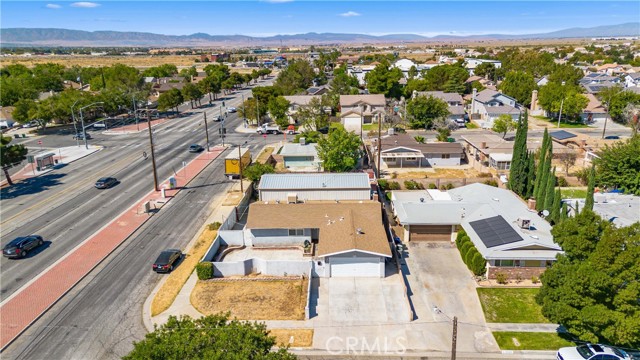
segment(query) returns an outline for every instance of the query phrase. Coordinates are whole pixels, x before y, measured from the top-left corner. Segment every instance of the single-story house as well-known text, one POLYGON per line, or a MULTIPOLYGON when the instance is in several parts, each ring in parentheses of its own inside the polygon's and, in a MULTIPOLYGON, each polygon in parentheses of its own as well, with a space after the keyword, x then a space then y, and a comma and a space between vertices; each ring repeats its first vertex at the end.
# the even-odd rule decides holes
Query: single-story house
POLYGON ((404 229, 405 239, 409 241, 453 241, 456 229, 463 228, 487 263, 487 278, 495 278, 497 273, 504 273, 511 279, 519 277, 525 279, 538 276, 556 260, 556 255, 563 252, 560 246, 554 243, 550 224, 539 216, 534 209, 534 204, 527 204, 511 191, 479 183, 475 183, 446 191, 430 190, 392 192, 392 202, 394 214, 404 229))
POLYGON ((263 247, 269 245, 274 247, 310 244, 315 247, 314 260, 314 271, 321 277, 385 277, 385 262, 392 257, 389 238, 383 224, 381 203, 373 201, 360 201, 356 202, 294 204, 254 203, 250 205, 245 231, 245 242, 250 245, 258 243, 263 247))
POLYGON ((393 167, 408 168, 415 167, 419 168, 437 166, 457 166, 461 164, 461 160, 463 156, 463 149, 461 143, 435 142, 418 143, 412 135, 406 134, 396 134, 381 137, 381 161, 389 168, 393 167))
POLYGON ((283 158, 285 168, 290 171, 322 171, 322 165, 318 155, 317 149, 315 144, 285 143, 278 154, 283 158))
POLYGON ((371 184, 368 174, 364 173, 301 173, 299 174, 266 174, 262 176, 258 185, 259 197, 260 201, 297 202, 303 202, 321 200, 335 201, 350 200, 371 200, 371 184))

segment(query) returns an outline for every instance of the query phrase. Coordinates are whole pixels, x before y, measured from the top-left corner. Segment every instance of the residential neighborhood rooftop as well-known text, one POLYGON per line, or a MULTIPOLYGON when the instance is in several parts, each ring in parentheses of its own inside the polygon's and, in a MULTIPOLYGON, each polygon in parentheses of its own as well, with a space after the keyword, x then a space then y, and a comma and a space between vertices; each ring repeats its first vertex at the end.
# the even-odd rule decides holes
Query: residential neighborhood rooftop
POLYGON ((259 190, 270 189, 284 189, 288 190, 305 189, 316 189, 320 188, 333 189, 370 189, 369 176, 365 173, 301 173, 299 174, 266 174, 262 176, 258 188, 259 190))
POLYGON ((340 95, 340 106, 353 106, 361 103, 365 103, 370 105, 379 106, 385 106, 386 104, 385 96, 382 94, 368 94, 364 95, 340 95))
POLYGON ((414 149, 426 153, 439 153, 443 154, 454 153, 462 153, 462 146, 460 143, 452 142, 453 143, 445 142, 430 142, 420 143, 410 134, 402 133, 404 134, 399 134, 389 135, 381 138, 381 145, 382 151, 387 151, 392 149, 401 147, 414 149))

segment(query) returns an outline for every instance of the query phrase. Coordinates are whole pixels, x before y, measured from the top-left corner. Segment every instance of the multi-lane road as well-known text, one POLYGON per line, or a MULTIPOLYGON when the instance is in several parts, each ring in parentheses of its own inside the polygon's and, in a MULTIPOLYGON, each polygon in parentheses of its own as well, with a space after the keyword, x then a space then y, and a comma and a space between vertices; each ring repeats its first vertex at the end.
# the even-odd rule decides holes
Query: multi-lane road
MULTIPOLYGON (((162 248, 173 247, 183 248, 201 227, 212 209, 214 197, 227 191, 232 184, 223 174, 223 153, 167 205, 144 225, 117 250, 2 353, 2 358, 39 359, 85 359, 118 358, 130 351, 132 341, 141 339, 146 331, 142 323, 142 304, 161 277, 150 271, 150 265, 162 248)), ((103 150, 35 179, 27 186, 3 191, 1 212, 2 244, 17 236, 35 233, 42 235, 47 242, 45 246, 22 260, 1 259, 2 274, 1 297, 5 300, 32 279, 118 215, 154 187, 150 161, 142 156, 143 151, 149 153, 148 133, 143 131, 135 134, 121 135, 106 135, 96 132, 91 144, 103 146, 103 150), (116 176, 121 182, 108 190, 96 190, 92 184, 101 176, 116 176)), ((211 145, 222 143, 217 131, 222 124, 211 121, 219 114, 220 100, 216 106, 193 110, 186 108, 190 114, 166 122, 153 128, 159 180, 180 172, 183 161, 188 161, 196 155, 186 151, 191 143, 205 144, 203 112, 207 112, 211 145)), ((228 132, 225 141, 232 144, 246 142, 255 154, 265 141, 260 135, 233 132, 242 121, 234 114, 230 114, 225 123, 228 132)), ((45 143, 69 147, 70 136, 49 135, 45 143)), ((225 97, 226 106, 240 106, 241 92, 225 97)), ((251 89, 245 89, 245 98, 251 89)))

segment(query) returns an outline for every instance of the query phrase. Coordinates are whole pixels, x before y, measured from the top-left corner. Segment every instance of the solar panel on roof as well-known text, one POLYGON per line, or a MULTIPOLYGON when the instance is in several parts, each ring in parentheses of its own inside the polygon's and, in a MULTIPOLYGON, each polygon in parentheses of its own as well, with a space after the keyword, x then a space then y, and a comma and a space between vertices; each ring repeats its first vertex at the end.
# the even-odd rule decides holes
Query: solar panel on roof
POLYGON ((480 238, 486 247, 490 248, 519 241, 524 240, 509 224, 501 215, 489 218, 470 222, 470 225, 480 238))
POLYGON ((549 133, 550 136, 554 138, 559 140, 563 140, 571 138, 576 137, 576 135, 572 133, 568 132, 564 130, 559 130, 561 131, 557 131, 549 133))

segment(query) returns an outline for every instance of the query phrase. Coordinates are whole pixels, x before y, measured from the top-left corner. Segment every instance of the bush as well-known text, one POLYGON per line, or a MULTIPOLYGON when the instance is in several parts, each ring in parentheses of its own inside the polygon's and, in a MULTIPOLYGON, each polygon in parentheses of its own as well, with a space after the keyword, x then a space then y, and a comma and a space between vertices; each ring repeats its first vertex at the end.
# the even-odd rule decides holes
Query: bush
POLYGON ((208 224, 208 229, 212 231, 214 230, 218 230, 222 224, 221 223, 216 221, 217 222, 215 222, 208 224))
POLYGON ((466 236, 466 231, 465 233, 464 229, 460 229, 457 234, 456 238, 456 242, 459 242, 462 238, 462 237, 466 236))
POLYGON ((473 259, 475 255, 479 253, 473 244, 466 253, 465 256, 464 261, 467 266, 469 270, 473 271, 473 259))
POLYGON ((567 181, 564 177, 560 176, 559 175, 556 179, 557 183, 556 182, 556 186, 562 187, 566 187, 568 186, 568 182, 567 181))
POLYGON ((428 189, 437 189, 437 188, 436 184, 432 183, 431 182, 428 186, 428 189))
POLYGON ((447 183, 445 187, 447 191, 448 190, 453 189, 455 186, 451 183, 447 183))
POLYGON ((416 142, 424 144, 425 142, 425 138, 422 136, 414 136, 414 138, 416 142))
POLYGON ((535 284, 539 283, 540 280, 539 279, 537 276, 532 276, 531 280, 533 284, 535 284))
POLYGON ((484 183, 484 184, 495 187, 498 187, 498 182, 497 184, 496 180, 492 179, 490 180, 486 180, 484 183))
POLYGON ((400 190, 400 188, 401 188, 399 183, 394 181, 389 181, 388 184, 388 190, 400 190))
POLYGON ((500 273, 496 273, 496 281, 500 284, 507 284, 507 276, 505 273, 499 272, 500 273))
POLYGON ((392 179, 396 179, 398 174, 396 173, 398 172, 393 172, 392 171, 391 176, 392 179))
POLYGON ((472 261, 473 273, 477 276, 481 276, 485 274, 486 270, 486 261, 479 252, 476 251, 476 253, 473 258, 472 261))
POLYGON ((578 170, 575 174, 575 175, 583 186, 588 184, 588 180, 590 169, 591 168, 585 168, 578 170))
POLYGON ((378 179, 378 186, 383 190, 389 190, 389 186, 388 181, 384 179, 380 179, 379 181, 378 179))
POLYGON ((492 177, 492 174, 487 172, 482 172, 484 173, 479 173, 477 176, 477 177, 482 178, 492 177))
POLYGON ((409 190, 424 189, 424 186, 420 183, 417 182, 413 180, 406 180, 404 183, 406 189, 409 190))
POLYGON ((213 278, 213 263, 211 262, 201 262, 197 264, 196 269, 197 275, 199 280, 205 280, 213 278))
POLYGON ((462 258, 466 265, 466 255, 469 251, 470 248, 474 246, 473 245, 471 242, 463 242, 460 248, 460 253, 462 258))

